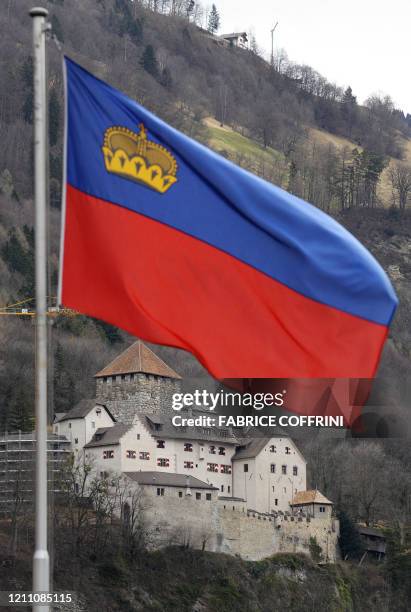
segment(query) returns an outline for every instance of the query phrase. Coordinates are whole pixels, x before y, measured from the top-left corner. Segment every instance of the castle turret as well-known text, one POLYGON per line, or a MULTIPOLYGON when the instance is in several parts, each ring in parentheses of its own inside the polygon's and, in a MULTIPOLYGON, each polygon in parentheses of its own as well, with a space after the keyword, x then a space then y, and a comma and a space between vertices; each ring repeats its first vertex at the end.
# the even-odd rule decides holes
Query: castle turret
POLYGON ((127 424, 133 423, 136 414, 147 413, 170 413, 172 404, 172 394, 181 392, 181 377, 144 344, 140 341, 136 341, 109 364, 95 375, 96 381, 96 398, 98 402, 104 403, 119 422, 127 424))

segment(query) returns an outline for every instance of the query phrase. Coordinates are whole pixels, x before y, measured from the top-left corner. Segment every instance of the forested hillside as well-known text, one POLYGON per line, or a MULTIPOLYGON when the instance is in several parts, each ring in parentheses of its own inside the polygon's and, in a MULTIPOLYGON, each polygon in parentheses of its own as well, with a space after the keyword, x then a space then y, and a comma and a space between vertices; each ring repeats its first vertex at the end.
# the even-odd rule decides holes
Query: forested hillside
MULTIPOLYGON (((56 296, 62 156, 63 92, 60 56, 63 52, 125 92, 181 130, 211 146, 235 162, 332 213, 366 244, 391 274, 402 301, 380 373, 391 400, 402 406, 411 395, 409 386, 410 328, 411 220, 407 207, 411 186, 411 172, 409 168, 411 118, 395 108, 390 98, 373 95, 360 107, 352 90, 329 82, 310 67, 296 65, 279 53, 273 68, 259 54, 257 41, 253 40, 249 51, 223 45, 219 38, 206 31, 207 15, 200 3, 181 0, 51 0, 46 3, 56 40, 48 40, 49 75, 50 197, 50 297, 56 296)), ((0 150, 0 307, 33 297, 32 104, 31 22, 27 14, 32 4, 27 0, 10 0, 0 15, 0 132, 2 143, 0 150)), ((53 319, 52 351, 54 367, 51 409, 64 410, 80 398, 94 394, 92 374, 122 349, 126 335, 106 324, 79 316, 53 319)), ((27 429, 32 423, 33 371, 33 329, 30 319, 1 316, 0 424, 10 429, 27 429)), ((186 354, 168 349, 160 349, 181 373, 196 376, 204 373, 198 364, 186 354)))

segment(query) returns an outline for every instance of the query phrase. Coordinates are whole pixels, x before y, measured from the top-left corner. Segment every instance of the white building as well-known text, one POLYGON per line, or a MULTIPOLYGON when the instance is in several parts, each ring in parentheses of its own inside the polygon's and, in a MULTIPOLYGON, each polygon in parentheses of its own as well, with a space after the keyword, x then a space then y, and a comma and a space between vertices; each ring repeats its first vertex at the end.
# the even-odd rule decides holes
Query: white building
POLYGON ((238 32, 236 33, 230 33, 221 35, 220 38, 227 42, 231 46, 240 47, 238 48, 248 49, 248 36, 246 32, 238 32))
POLYGON ((86 454, 101 471, 130 472, 153 471, 192 476, 206 484, 216 487, 221 495, 232 495, 232 461, 238 446, 238 441, 232 434, 229 429, 184 427, 174 427, 170 416, 155 414, 140 414, 133 425, 128 426, 117 423, 114 427, 97 430, 93 437, 85 446, 86 454))
POLYGON ((217 488, 219 496, 244 500, 248 508, 261 512, 287 511, 296 493, 306 488, 306 461, 291 439, 286 436, 248 440, 238 440, 228 429, 193 427, 174 427, 170 417, 163 415, 138 415, 136 422, 130 426, 120 424, 98 429, 93 437, 84 447, 87 456, 100 472, 155 472, 194 477, 205 484, 217 488))
POLYGON ((288 511, 297 492, 306 489, 306 461, 290 437, 282 435, 271 438, 254 438, 245 445, 239 447, 233 458, 233 496, 246 499, 248 508, 261 512, 272 513, 278 511, 288 511))
POLYGON ((332 514, 333 503, 320 492, 316 490, 304 490, 300 491, 295 495, 291 504, 293 510, 302 512, 314 518, 323 518, 330 519, 332 514))
POLYGON ((83 449, 86 444, 90 441, 99 428, 109 428, 115 426, 115 419, 104 405, 99 403, 94 400, 81 400, 76 406, 67 413, 62 415, 58 415, 53 424, 53 433, 64 437, 70 441, 72 450, 76 452, 83 449))

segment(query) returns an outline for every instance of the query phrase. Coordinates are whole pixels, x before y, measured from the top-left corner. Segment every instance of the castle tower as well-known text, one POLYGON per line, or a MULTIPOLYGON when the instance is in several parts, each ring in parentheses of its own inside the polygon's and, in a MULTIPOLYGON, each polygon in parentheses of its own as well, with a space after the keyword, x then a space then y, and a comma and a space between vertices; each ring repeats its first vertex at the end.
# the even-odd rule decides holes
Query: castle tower
POLYGON ((181 392, 181 377, 141 341, 136 341, 102 370, 95 375, 96 381, 96 400, 106 406, 119 422, 131 425, 136 414, 145 413, 170 413, 172 404, 171 399, 173 393, 181 392))

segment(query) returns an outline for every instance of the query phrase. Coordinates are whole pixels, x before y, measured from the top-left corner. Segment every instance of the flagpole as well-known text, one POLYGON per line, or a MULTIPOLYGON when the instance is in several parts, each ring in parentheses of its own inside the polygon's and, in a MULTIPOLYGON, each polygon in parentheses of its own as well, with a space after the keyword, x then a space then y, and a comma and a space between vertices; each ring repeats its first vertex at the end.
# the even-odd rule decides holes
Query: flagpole
MULTIPOLYGON (((30 15, 33 20, 34 105, 34 181, 35 203, 35 240, 36 318, 35 377, 36 381, 35 408, 36 434, 35 519, 35 549, 33 557, 33 592, 48 592, 50 587, 49 570, 49 556, 47 544, 48 516, 47 483, 47 323, 47 175, 47 119, 45 38, 48 27, 46 21, 48 11, 42 7, 31 8, 30 15)), ((47 604, 33 604, 34 612, 48 612, 50 608, 47 604)))

